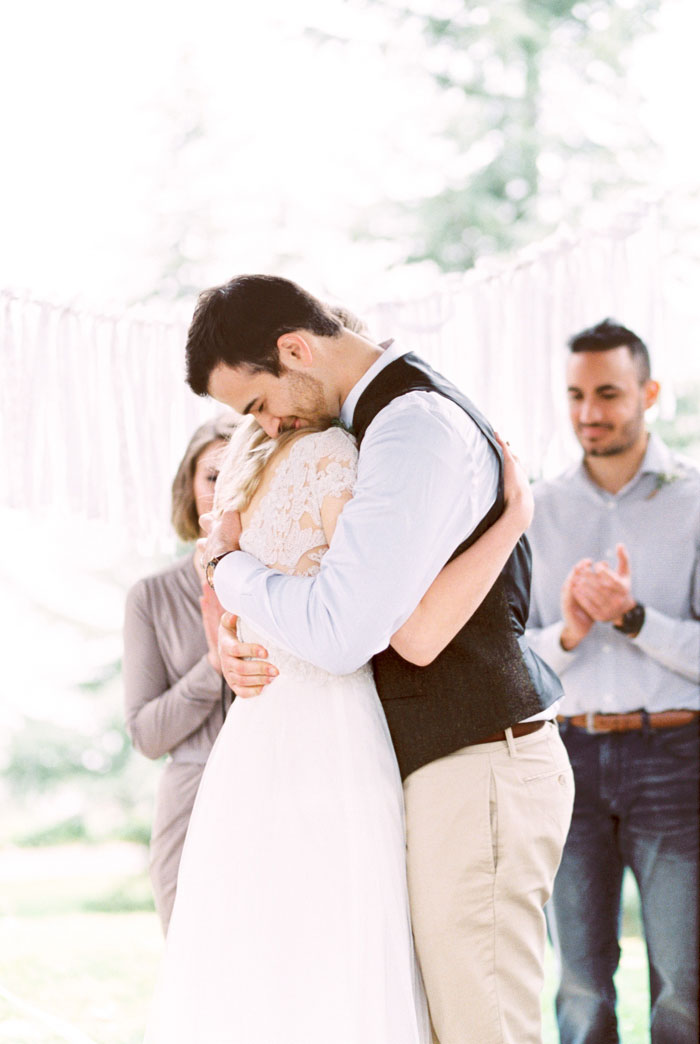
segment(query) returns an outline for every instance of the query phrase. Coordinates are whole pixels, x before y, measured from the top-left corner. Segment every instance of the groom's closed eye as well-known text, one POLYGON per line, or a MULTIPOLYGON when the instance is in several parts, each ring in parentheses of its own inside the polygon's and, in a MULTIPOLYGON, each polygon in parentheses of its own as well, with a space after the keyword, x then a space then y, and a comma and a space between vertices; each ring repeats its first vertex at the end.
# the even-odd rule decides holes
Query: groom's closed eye
POLYGON ((254 399, 247 405, 243 411, 243 415, 249 415, 253 413, 261 413, 264 408, 264 401, 256 399, 254 399))

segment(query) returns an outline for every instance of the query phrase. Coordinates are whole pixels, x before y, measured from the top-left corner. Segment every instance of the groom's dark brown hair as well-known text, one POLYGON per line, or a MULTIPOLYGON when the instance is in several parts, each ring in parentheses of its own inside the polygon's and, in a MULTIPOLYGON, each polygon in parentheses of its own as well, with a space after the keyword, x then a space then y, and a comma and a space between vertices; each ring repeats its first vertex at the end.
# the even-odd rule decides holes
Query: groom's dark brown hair
POLYGON ((293 282, 279 277, 267 275, 241 275, 220 286, 210 288, 200 294, 189 330, 186 348, 187 382, 197 395, 206 395, 211 373, 221 363, 234 368, 245 365, 254 371, 269 372, 277 377, 282 372, 277 345, 278 338, 283 334, 298 330, 306 330, 319 336, 338 336, 342 331, 342 325, 327 306, 293 282))

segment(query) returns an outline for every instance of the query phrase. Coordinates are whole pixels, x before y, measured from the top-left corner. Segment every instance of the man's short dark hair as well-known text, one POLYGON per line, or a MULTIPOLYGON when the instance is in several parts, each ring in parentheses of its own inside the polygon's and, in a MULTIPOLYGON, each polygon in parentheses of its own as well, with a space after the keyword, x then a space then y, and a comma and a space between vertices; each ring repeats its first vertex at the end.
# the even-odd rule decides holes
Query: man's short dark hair
POLYGON ((606 351, 624 346, 628 348, 637 367, 640 383, 643 383, 650 378, 651 372, 649 352, 644 342, 630 330, 609 317, 597 324, 580 332, 569 339, 568 345, 572 353, 606 351))
POLYGON ((338 336, 342 331, 342 325, 325 304, 288 279, 268 275, 241 275, 220 286, 210 288, 200 294, 189 330, 186 348, 187 366, 187 382, 197 395, 206 395, 212 371, 221 363, 234 368, 245 365, 258 372, 268 372, 278 377, 282 371, 277 344, 278 338, 283 334, 298 330, 306 330, 319 336, 338 336))

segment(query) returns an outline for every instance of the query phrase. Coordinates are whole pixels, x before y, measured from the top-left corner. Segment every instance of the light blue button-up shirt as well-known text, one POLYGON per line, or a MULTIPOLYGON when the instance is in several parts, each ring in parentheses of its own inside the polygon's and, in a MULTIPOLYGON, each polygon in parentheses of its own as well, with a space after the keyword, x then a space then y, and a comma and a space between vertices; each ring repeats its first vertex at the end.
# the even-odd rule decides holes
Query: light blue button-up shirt
POLYGON ((681 708, 700 709, 700 468, 672 453, 658 437, 651 435, 640 470, 616 495, 597 487, 581 462, 551 481, 540 482, 535 488, 536 513, 529 534, 533 550, 533 580, 528 635, 531 645, 560 675, 565 694, 560 712, 569 715, 592 712, 623 713, 642 708, 652 712, 681 708), (560 603, 561 588, 573 565, 584 557, 616 564, 615 544, 624 543, 629 553, 633 596, 646 607, 645 623, 637 637, 629 638, 605 623, 595 623, 589 635, 570 653, 562 649, 559 639, 563 626, 560 603))
MULTIPOLYGON (((475 423, 459 406, 438 393, 415 391, 395 399, 372 420, 363 439, 354 496, 344 508, 319 574, 312 578, 288 576, 264 566, 252 556, 240 551, 227 555, 215 569, 214 584, 220 603, 276 643, 321 668, 337 674, 351 673, 388 645, 391 637, 411 613, 454 550, 487 512, 497 496, 498 472, 495 456, 475 423)), ((408 351, 394 341, 353 388, 342 408, 341 419, 350 421, 361 392, 385 366, 408 351)))

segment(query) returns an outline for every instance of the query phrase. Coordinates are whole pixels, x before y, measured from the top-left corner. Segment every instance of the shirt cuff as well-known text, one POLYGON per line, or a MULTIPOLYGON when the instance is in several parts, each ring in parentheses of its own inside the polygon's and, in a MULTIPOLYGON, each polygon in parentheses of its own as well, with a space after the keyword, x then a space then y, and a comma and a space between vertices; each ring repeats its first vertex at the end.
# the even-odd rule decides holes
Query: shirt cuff
POLYGON ((568 668, 577 656, 575 650, 567 651, 561 646, 560 637, 565 623, 560 620, 535 632, 527 632, 527 638, 531 647, 558 675, 562 675, 568 668))
POLYGON ((226 611, 239 615, 245 615, 244 610, 245 603, 244 592, 249 592, 254 576, 270 571, 259 560, 243 551, 235 551, 225 556, 217 565, 214 571, 214 589, 220 603, 226 611))

